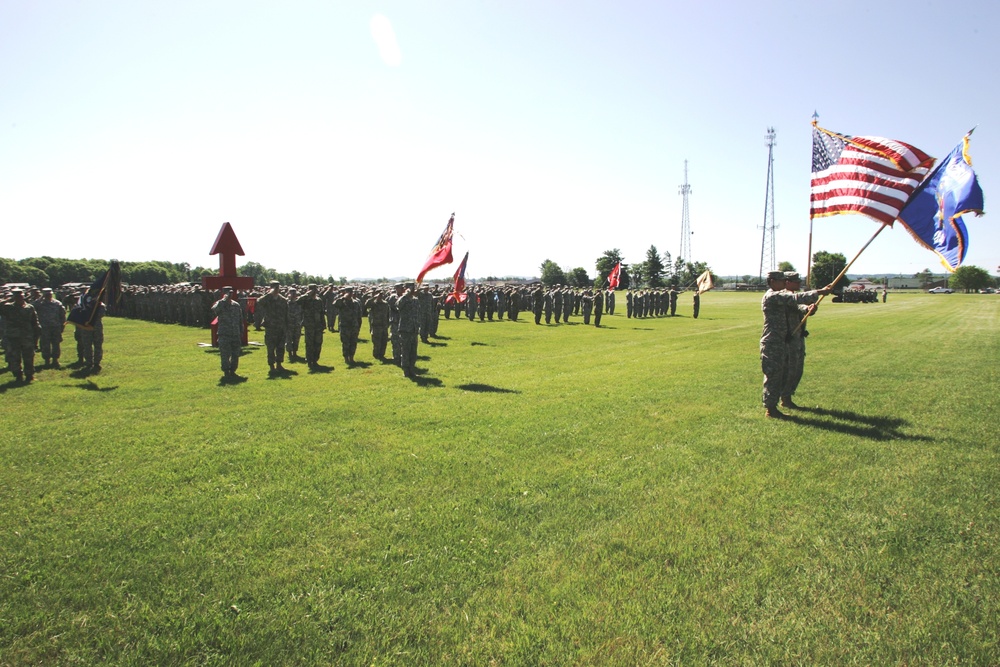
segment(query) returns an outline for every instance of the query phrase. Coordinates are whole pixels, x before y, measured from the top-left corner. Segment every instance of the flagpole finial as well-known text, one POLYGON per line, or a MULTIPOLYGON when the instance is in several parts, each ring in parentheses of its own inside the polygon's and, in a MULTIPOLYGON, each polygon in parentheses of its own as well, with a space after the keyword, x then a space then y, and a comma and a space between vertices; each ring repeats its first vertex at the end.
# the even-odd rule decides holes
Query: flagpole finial
POLYGON ((814 114, 812 116, 812 124, 817 126, 818 122, 818 117, 819 119, 818 111, 814 110, 814 114))

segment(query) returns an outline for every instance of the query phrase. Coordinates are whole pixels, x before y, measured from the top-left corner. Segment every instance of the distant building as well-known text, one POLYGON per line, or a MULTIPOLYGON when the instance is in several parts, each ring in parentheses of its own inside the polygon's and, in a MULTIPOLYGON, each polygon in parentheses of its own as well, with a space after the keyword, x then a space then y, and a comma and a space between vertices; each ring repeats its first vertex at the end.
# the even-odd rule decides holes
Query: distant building
POLYGON ((947 276, 942 276, 932 275, 927 285, 923 284, 922 279, 911 276, 905 277, 890 277, 888 280, 888 285, 890 289, 920 289, 929 288, 934 286, 947 284, 947 276))

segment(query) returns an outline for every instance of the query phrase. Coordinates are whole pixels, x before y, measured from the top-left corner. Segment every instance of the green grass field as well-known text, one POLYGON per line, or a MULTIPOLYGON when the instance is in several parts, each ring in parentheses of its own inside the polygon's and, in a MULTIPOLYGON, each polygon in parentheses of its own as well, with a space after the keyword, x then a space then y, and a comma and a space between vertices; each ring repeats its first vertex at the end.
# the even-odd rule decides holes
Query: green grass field
MULTIPOLYGON (((502 322, 441 321, 440 340, 420 347, 419 381, 373 359, 363 342, 354 369, 343 366, 337 335, 326 335, 321 374, 292 363, 293 374, 269 380, 264 349, 250 346, 240 362, 244 383, 221 385, 218 354, 197 346, 207 331, 118 319, 107 321, 104 372, 89 378, 47 369, 28 387, 0 374, 0 665, 383 665, 1000 664, 1000 414, 1000 297, 984 295, 890 295, 888 304, 823 304, 811 325, 806 368, 794 421, 765 420, 760 403, 759 295, 710 292, 702 298, 702 318, 693 321, 687 294, 676 318, 628 320, 622 303, 603 328, 502 322)), ((76 359, 70 335, 63 361, 76 359)))

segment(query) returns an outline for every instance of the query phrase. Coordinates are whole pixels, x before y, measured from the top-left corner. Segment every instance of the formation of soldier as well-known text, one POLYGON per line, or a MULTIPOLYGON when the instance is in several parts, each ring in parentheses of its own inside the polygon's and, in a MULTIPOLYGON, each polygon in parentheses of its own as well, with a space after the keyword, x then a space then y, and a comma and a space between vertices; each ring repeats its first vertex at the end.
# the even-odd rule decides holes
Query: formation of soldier
MULTIPOLYGON (((61 289, 57 293, 50 288, 30 288, 26 290, 18 288, 0 294, 0 345, 3 349, 7 367, 13 374, 16 382, 32 382, 36 373, 35 354, 40 352, 43 362, 42 368, 61 369, 62 343, 67 320, 68 304, 74 304, 79 297, 78 289, 61 289)), ((98 303, 88 328, 74 327, 77 352, 77 367, 87 374, 100 372, 103 358, 103 318, 107 311, 103 303, 98 303)))
MULTIPOLYGON (((344 362, 353 367, 363 319, 367 318, 373 358, 387 362, 387 346, 392 345, 391 359, 411 377, 415 371, 416 349, 410 340, 411 327, 417 341, 429 342, 437 333, 442 313, 446 319, 463 317, 479 322, 518 321, 524 311, 532 312, 536 323, 563 324, 582 315, 584 324, 600 326, 603 314, 613 314, 615 295, 613 291, 539 285, 472 285, 459 296, 443 285, 387 284, 283 286, 274 282, 245 291, 211 292, 197 285, 150 286, 125 285, 113 314, 155 322, 207 328, 218 320, 220 353, 224 377, 235 378, 240 356, 233 351, 237 340, 243 341, 248 324, 263 332, 270 372, 285 372, 284 361, 305 361, 311 369, 319 369, 324 332, 339 332, 344 362), (402 302, 404 315, 399 312, 404 294, 413 304, 402 302), (299 356, 304 338, 305 357, 299 356)), ((46 363, 58 366, 65 315, 79 297, 79 286, 73 288, 30 292, 41 327, 38 343, 46 363)), ((99 372, 103 353, 103 328, 99 320, 107 311, 102 305, 94 331, 75 330, 79 363, 99 372)), ((656 290, 629 292, 630 317, 651 316, 660 312, 650 311, 656 290)), ((661 310, 669 307, 669 298, 661 300, 661 310)))
POLYGON ((644 289, 635 290, 629 289, 626 293, 626 313, 628 318, 639 318, 676 316, 677 300, 680 293, 675 287, 666 288, 644 289))
MULTIPOLYGON (((879 291, 874 289, 864 289, 860 290, 854 289, 846 289, 841 294, 834 296, 833 301, 847 303, 877 303, 879 299, 879 291)), ((883 289, 883 303, 885 300, 885 292, 883 289)))

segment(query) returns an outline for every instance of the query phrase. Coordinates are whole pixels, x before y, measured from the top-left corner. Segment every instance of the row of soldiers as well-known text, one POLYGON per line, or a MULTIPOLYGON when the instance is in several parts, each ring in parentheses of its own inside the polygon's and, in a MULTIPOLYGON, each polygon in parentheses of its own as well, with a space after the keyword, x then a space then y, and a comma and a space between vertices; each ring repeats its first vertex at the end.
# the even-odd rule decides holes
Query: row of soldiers
MULTIPOLYGON (((437 318, 433 313, 434 300, 428 287, 418 290, 414 283, 396 283, 391 293, 378 289, 370 290, 363 299, 357 296, 353 287, 336 288, 332 286, 321 288, 315 284, 309 284, 302 295, 297 288, 282 289, 279 281, 271 281, 268 292, 256 299, 252 314, 255 326, 262 328, 270 373, 284 372, 283 362, 286 350, 291 360, 298 358, 299 341, 305 333, 305 360, 311 370, 319 370, 324 333, 328 328, 326 302, 330 301, 338 319, 343 358, 346 364, 353 367, 363 317, 367 316, 374 357, 385 362, 387 344, 392 341, 393 362, 401 366, 406 377, 414 378, 418 336, 426 342, 435 335, 437 318)), ((227 378, 236 378, 242 337, 248 314, 231 288, 224 288, 222 298, 211 306, 212 313, 218 318, 218 336, 222 370, 227 378)))
MULTIPOLYGON (((7 367, 13 374, 17 382, 32 382, 36 371, 34 360, 36 351, 40 352, 46 368, 60 369, 61 347, 68 309, 51 288, 33 289, 13 289, 0 294, 0 346, 4 351, 7 367)), ((74 327, 74 335, 77 345, 78 363, 94 372, 100 372, 103 355, 103 326, 102 319, 105 311, 102 306, 96 313, 88 328, 74 327)), ((76 302, 65 294, 64 299, 76 302)))

